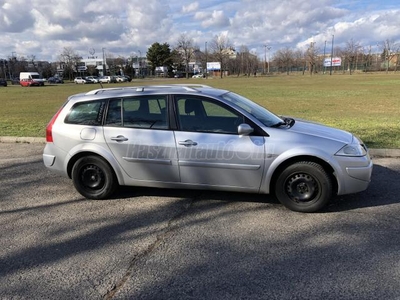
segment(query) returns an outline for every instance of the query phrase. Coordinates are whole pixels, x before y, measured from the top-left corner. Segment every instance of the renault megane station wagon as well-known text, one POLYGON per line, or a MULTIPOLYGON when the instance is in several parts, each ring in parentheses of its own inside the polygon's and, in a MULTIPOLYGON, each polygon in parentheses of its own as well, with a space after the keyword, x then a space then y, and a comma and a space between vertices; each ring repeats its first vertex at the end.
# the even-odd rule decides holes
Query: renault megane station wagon
POLYGON ((49 169, 70 178, 79 193, 88 199, 105 199, 110 197, 119 186, 141 186, 163 188, 220 190, 274 195, 286 208, 301 212, 314 212, 324 208, 333 196, 361 192, 369 186, 373 166, 367 148, 360 139, 348 132, 310 122, 275 115, 263 107, 236 93, 201 85, 161 85, 99 89, 71 96, 49 122, 46 131, 46 144, 43 155, 44 164, 49 169))

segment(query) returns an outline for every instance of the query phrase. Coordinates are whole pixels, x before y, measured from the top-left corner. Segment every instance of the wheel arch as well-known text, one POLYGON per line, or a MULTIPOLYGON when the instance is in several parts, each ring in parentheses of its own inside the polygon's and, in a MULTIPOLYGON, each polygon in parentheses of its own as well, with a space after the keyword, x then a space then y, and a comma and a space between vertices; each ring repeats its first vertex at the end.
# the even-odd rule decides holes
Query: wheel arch
POLYGON ((72 170, 75 163, 81 158, 87 156, 95 156, 101 158, 109 165, 111 169, 114 173, 120 185, 124 185, 124 181, 123 176, 120 171, 120 170, 115 167, 115 164, 118 165, 114 160, 112 164, 109 159, 98 153, 93 151, 89 151, 87 150, 85 151, 81 151, 74 154, 69 160, 66 168, 67 172, 69 178, 72 178, 72 170))
POLYGON ((279 163, 279 164, 275 169, 272 174, 271 179, 268 186, 269 188, 269 193, 271 194, 275 193, 275 184, 278 177, 280 173, 290 165, 298 162, 305 161, 313 162, 318 164, 322 166, 322 167, 331 179, 333 191, 334 194, 337 194, 338 190, 338 182, 336 177, 334 168, 326 161, 318 157, 310 155, 300 155, 298 156, 291 157, 279 163))

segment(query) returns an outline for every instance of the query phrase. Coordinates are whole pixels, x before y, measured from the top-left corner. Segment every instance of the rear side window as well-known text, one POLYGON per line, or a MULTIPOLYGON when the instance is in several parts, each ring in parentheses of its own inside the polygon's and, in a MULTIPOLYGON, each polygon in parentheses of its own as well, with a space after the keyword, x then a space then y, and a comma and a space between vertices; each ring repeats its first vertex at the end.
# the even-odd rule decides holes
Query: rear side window
POLYGON ((84 102, 75 104, 71 109, 70 113, 68 115, 65 120, 65 123, 72 124, 86 125, 99 126, 101 125, 105 106, 105 101, 94 101, 90 102, 84 102))
POLYGON ((155 95, 157 96, 147 96, 110 100, 105 126, 119 126, 132 128, 157 129, 168 129, 167 112, 167 101, 165 96, 155 95))

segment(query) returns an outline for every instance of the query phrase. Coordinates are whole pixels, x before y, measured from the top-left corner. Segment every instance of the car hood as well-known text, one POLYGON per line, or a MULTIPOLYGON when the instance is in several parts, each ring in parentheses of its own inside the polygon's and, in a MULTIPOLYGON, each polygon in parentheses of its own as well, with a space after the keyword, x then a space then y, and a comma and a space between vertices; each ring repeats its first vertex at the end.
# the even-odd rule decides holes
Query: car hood
POLYGON ((328 139, 348 144, 352 142, 353 136, 352 134, 346 131, 334 128, 324 125, 305 120, 299 119, 295 119, 295 123, 288 131, 299 133, 305 135, 313 136, 321 138, 328 139))

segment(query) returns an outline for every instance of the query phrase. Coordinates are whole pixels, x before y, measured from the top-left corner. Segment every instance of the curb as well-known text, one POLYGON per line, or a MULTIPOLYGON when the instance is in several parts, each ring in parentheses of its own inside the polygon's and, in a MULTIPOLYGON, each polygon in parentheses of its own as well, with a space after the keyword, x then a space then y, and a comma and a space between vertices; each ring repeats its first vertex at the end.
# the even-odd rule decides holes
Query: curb
POLYGON ((0 143, 15 143, 40 144, 44 144, 46 143, 46 139, 45 138, 35 137, 22 137, 4 136, 0 136, 0 143))
MULTIPOLYGON (((17 143, 38 144, 43 144, 47 143, 45 138, 37 137, 19 137, 5 136, 1 137, 0 135, 0 143, 17 143)), ((400 149, 369 149, 371 157, 381 157, 396 158, 400 158, 400 149)))
POLYGON ((369 149, 371 157, 385 157, 396 158, 400 158, 400 149, 369 149))

